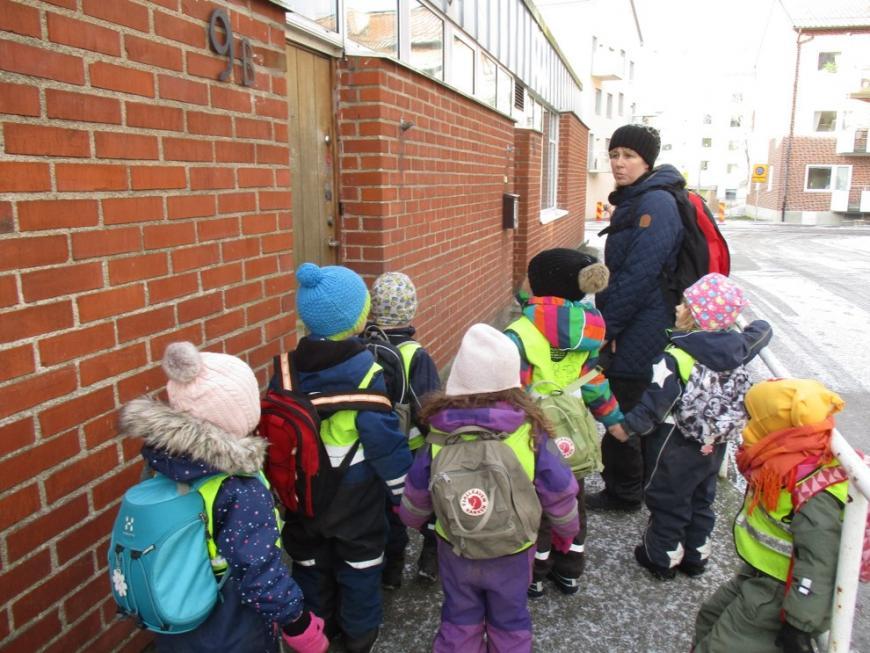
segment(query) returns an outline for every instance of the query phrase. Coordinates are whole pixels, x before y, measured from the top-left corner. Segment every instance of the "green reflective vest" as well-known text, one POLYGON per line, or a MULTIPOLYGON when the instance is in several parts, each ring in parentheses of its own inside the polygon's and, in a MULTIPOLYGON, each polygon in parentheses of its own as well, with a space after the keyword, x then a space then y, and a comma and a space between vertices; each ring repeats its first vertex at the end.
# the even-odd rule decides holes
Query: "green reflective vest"
MULTIPOLYGON (((403 368, 406 381, 408 386, 409 404, 409 409, 414 400, 412 394, 411 388, 410 371, 412 361, 415 354, 422 346, 416 341, 409 340, 401 343, 397 346, 403 361, 403 368)), ((425 437, 417 427, 411 424, 410 429, 408 434, 410 451, 414 451, 420 448, 425 442, 425 437)))
MULTIPOLYGON (((535 465, 535 454, 531 446, 531 424, 525 421, 521 426, 501 442, 510 447, 517 457, 523 469, 531 481, 534 481, 535 465)), ((444 540, 448 539, 440 521, 436 519, 435 530, 444 540)), ((444 447, 441 445, 431 444, 431 456, 433 460, 444 447)), ((472 435, 467 435, 462 438, 470 441, 476 438, 472 435)), ((524 550, 533 543, 529 542, 518 550, 524 550)), ((447 434, 436 429, 431 430, 436 433, 447 434)))
MULTIPOLYGON (((771 513, 759 502, 750 515, 748 507, 752 499, 748 493, 734 524, 733 532, 737 553, 743 560, 756 569, 783 582, 787 580, 793 549, 793 537, 789 526, 794 515, 791 493, 786 489, 781 489, 776 507, 771 513)), ((844 505, 847 499, 848 483, 844 481, 830 486, 824 489, 844 505)), ((808 482, 822 467, 797 482, 800 484, 808 482)), ((835 459, 825 467, 839 464, 835 459)))
MULTIPOLYGON (((522 343, 526 360, 532 365, 532 371, 531 386, 541 381, 549 381, 557 383, 560 389, 566 387, 578 379, 583 366, 589 355, 588 351, 568 351, 563 359, 559 361, 552 361, 550 355, 550 344, 547 339, 527 317, 523 316, 508 326, 506 330, 516 333, 522 343)), ((555 386, 548 390, 545 386, 538 386, 535 391, 543 395, 549 394, 556 390, 555 386)))
MULTIPOLYGON (((344 409, 337 411, 327 418, 321 421, 320 432, 321 438, 335 468, 339 465, 359 437, 356 425, 357 410, 344 409)), ((383 369, 374 362, 358 386, 359 390, 368 388, 375 374, 383 369)), ((350 464, 355 464, 364 460, 364 452, 361 443, 350 464)))
POLYGON ((665 352, 674 358, 677 364, 679 375, 684 384, 688 381, 690 375, 696 359, 684 350, 673 345, 669 345, 665 348, 665 352))

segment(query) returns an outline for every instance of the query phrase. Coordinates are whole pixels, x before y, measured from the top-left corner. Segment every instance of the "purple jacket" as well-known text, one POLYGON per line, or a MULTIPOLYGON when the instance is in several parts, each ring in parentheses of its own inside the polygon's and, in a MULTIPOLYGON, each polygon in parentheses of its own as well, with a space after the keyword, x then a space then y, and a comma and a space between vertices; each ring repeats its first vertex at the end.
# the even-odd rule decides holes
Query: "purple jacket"
MULTIPOLYGON (((534 483, 544 514, 552 519, 554 532, 570 541, 579 531, 576 496, 578 489, 577 482, 550 439, 544 434, 537 434, 537 451, 535 461, 534 483)), ((448 433, 462 426, 475 425, 501 432, 512 432, 519 428, 527 418, 523 411, 505 403, 499 403, 487 408, 467 409, 447 409, 432 416, 431 425, 440 431, 448 433)), ((418 529, 424 525, 434 511, 429 487, 430 473, 432 463, 431 446, 427 445, 415 459, 406 478, 404 500, 399 513, 402 520, 407 526, 418 529), (404 501, 410 502, 416 512, 412 512, 404 506, 404 501)))

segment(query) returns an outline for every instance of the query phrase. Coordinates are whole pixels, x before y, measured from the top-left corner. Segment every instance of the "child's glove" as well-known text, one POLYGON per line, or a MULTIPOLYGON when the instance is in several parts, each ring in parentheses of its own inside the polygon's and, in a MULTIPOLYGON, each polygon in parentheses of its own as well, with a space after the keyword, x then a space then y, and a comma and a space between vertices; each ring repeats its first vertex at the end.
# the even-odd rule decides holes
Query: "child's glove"
POLYGON ((324 626, 324 621, 316 615, 308 611, 304 611, 296 621, 284 626, 282 634, 285 642, 295 653, 326 653, 329 647, 329 641, 323 632, 324 626), (288 634, 288 630, 297 634, 288 634), (298 632, 302 628, 302 633, 298 632))
POLYGON ((781 628, 777 636, 775 643, 777 646, 781 647, 784 653, 814 653, 816 650, 811 635, 798 629, 786 622, 781 628))

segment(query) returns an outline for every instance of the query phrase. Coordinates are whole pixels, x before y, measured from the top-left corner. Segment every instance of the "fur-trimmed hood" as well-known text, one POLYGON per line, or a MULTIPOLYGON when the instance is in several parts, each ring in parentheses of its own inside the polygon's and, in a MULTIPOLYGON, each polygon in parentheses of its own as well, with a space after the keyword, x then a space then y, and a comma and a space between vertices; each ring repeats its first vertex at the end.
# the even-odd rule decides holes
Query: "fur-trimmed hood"
POLYGON ((268 444, 265 440, 254 435, 238 438, 208 422, 200 420, 187 413, 176 410, 156 400, 141 398, 130 402, 122 408, 119 420, 120 432, 127 436, 143 438, 147 447, 167 454, 171 457, 184 457, 203 464, 210 468, 229 474, 254 474, 262 468, 268 444))

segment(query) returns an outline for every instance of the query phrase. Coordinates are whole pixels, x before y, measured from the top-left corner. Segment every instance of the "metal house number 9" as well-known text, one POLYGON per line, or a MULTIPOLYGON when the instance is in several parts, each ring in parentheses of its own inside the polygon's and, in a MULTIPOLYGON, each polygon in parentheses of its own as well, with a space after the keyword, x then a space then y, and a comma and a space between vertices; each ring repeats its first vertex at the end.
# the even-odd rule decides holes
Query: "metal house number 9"
MULTIPOLYGON (((227 57, 227 66, 219 76, 219 81, 225 81, 231 77, 236 56, 233 34, 228 15, 225 9, 216 9, 211 14, 208 27, 208 43, 215 53, 227 57), (225 37, 222 42, 218 29, 219 27, 224 31, 225 37)), ((239 40, 241 51, 240 55, 242 78, 242 85, 247 86, 253 86, 255 77, 252 48, 250 42, 246 37, 239 40)))

